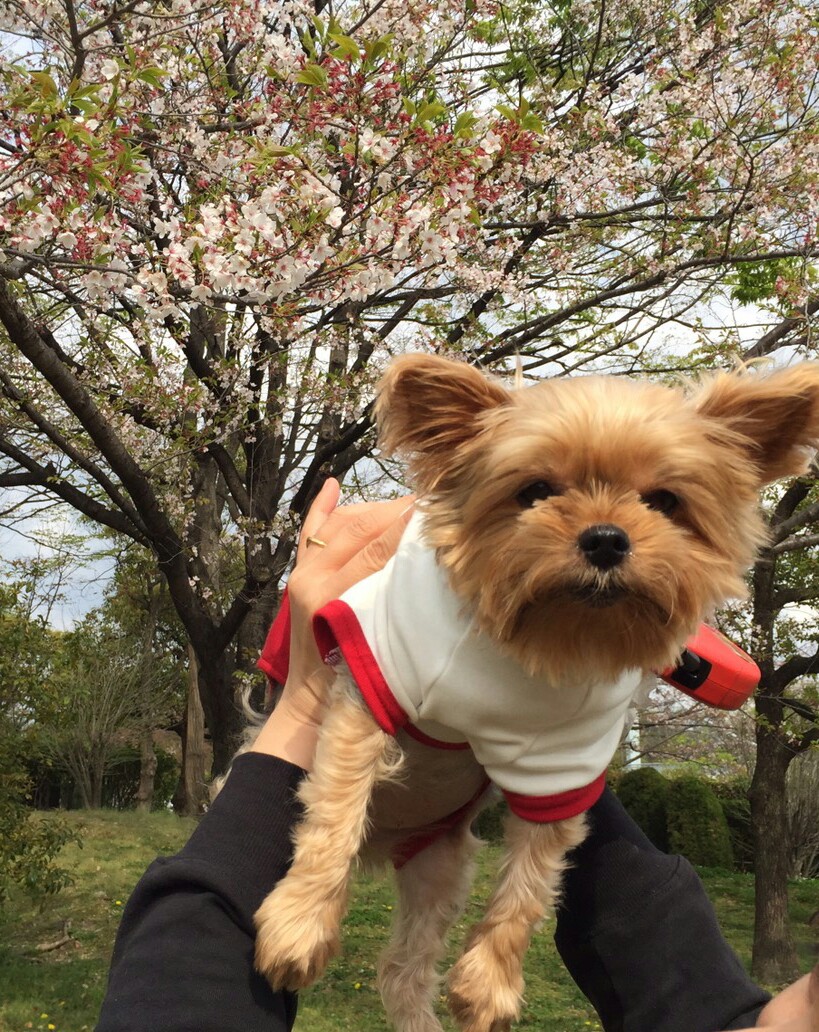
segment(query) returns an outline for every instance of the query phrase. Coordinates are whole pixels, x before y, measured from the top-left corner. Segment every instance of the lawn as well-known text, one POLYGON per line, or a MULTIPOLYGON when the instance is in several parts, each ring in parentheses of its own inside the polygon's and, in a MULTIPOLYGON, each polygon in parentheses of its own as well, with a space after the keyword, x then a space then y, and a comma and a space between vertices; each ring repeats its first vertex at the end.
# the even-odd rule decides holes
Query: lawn
MULTIPOLYGON (((125 899, 148 863, 157 855, 175 852, 189 835, 194 823, 169 814, 71 813, 67 817, 81 832, 84 848, 66 847, 63 863, 74 872, 75 884, 39 908, 15 895, 0 921, 0 1031, 80 1032, 93 1029, 105 985, 107 962, 125 899), (72 944, 50 951, 38 951, 35 947, 61 939, 65 920, 71 922, 72 944)), ((390 883, 385 880, 361 879, 357 885, 346 928, 344 952, 319 986, 302 995, 299 1026, 309 1032, 387 1032, 375 986, 375 958, 389 928, 392 899, 390 883)), ((553 947, 548 924, 530 948, 527 966, 527 1007, 518 1028, 554 1032, 599 1029, 594 1013, 562 970, 553 947)), ((745 962, 749 961, 753 911, 753 887, 750 876, 703 871, 704 882, 717 907, 726 936, 745 962)), ((812 881, 792 885, 791 908, 803 969, 812 964, 813 945, 806 921, 819 904, 819 885, 812 881)), ((476 890, 465 917, 457 929, 456 939, 477 916, 499 855, 492 846, 484 851, 476 890)))

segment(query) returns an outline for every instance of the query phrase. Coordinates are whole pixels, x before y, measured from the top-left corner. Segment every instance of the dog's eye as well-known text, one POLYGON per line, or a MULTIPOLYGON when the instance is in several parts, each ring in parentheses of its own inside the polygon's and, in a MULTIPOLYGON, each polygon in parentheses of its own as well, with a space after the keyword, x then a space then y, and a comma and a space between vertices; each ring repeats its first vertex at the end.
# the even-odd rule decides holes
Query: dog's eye
POLYGON ((516 498, 521 507, 526 508, 531 508, 538 501, 546 500, 559 492, 552 485, 545 481, 541 480, 530 484, 517 494, 516 498))
POLYGON ((678 498, 673 492, 664 489, 660 489, 649 493, 642 496, 643 503, 649 508, 665 515, 671 515, 678 507, 680 503, 678 498))

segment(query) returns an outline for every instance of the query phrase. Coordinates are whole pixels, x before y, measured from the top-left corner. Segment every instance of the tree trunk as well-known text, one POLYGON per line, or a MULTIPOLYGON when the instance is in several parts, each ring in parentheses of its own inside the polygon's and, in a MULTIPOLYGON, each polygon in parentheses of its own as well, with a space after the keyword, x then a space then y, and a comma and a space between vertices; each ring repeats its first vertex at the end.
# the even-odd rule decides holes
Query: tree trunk
POLYGON ((151 680, 154 665, 153 656, 153 649, 162 598, 162 578, 152 577, 147 582, 148 605, 143 626, 141 648, 142 657, 141 666, 142 674, 139 687, 141 697, 140 714, 140 776, 136 799, 136 810, 143 812, 150 812, 152 808, 155 788, 155 780, 158 764, 153 738, 153 721, 156 715, 152 713, 151 680))
POLYGON ((103 770, 92 770, 90 773, 90 808, 96 810, 102 808, 103 776, 103 770))
POLYGON ((757 760, 750 791, 751 812, 755 859, 755 920, 752 959, 752 975, 762 983, 781 984, 794 980, 799 972, 795 947, 791 933, 788 911, 788 882, 790 847, 786 797, 786 775, 791 753, 773 731, 760 724, 757 728, 757 760))
POLYGON ((145 729, 142 734, 140 744, 140 776, 136 799, 136 810, 143 812, 150 812, 152 808, 155 788, 155 780, 158 764, 152 733, 150 729, 145 729))
POLYGON ((257 665, 267 634, 280 601, 280 591, 265 591, 245 618, 240 628, 236 639, 237 659, 237 668, 250 678, 250 684, 254 686, 254 692, 251 701, 258 709, 264 702, 266 680, 258 669, 257 665))
POLYGON ((198 664, 192 647, 188 645, 189 670, 188 675, 187 705, 182 738, 182 768, 179 786, 173 801, 174 808, 177 813, 187 816, 195 816, 203 813, 210 794, 205 781, 205 769, 206 763, 204 714, 200 697, 199 687, 198 664))
POLYGON ((198 695, 204 715, 204 722, 209 732, 213 749, 212 772, 214 776, 225 772, 230 765, 239 743, 243 726, 243 718, 236 700, 233 684, 234 666, 230 649, 216 656, 210 649, 204 656, 197 649, 198 695))
POLYGON ((82 776, 74 779, 75 788, 79 790, 80 802, 82 809, 92 809, 92 800, 93 792, 90 777, 82 776))

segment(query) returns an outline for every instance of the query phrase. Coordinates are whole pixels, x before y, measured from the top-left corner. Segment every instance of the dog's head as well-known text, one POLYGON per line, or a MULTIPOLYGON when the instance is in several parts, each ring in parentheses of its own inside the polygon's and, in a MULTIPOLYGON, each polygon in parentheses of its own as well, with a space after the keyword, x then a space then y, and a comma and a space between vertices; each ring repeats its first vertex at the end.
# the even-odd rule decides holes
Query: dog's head
POLYGON ((395 360, 382 380, 376 409, 383 447, 406 457, 426 511, 429 538, 457 594, 474 608, 480 627, 530 671, 561 677, 592 673, 612 677, 626 668, 659 669, 674 663, 685 640, 714 606, 744 592, 743 575, 766 535, 758 509, 758 492, 765 483, 804 469, 809 449, 819 443, 819 365, 807 363, 764 376, 749 373, 719 374, 689 390, 604 376, 551 380, 513 392, 463 363, 415 354, 395 360))

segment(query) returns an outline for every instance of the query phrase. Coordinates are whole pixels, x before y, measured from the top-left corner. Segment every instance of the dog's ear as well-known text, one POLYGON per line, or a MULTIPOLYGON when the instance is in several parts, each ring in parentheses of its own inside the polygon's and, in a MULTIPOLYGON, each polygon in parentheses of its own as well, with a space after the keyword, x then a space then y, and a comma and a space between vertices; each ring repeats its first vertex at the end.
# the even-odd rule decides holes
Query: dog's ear
POLYGON ((804 470, 810 450, 819 446, 819 363, 803 363, 764 376, 743 372, 719 374, 704 385, 693 398, 698 414, 718 422, 729 433, 722 437, 721 443, 729 443, 759 470, 760 485, 784 476, 798 474, 804 470))
POLYGON ((509 403, 510 393, 474 368, 462 362, 429 355, 413 354, 397 358, 389 366, 379 385, 375 410, 379 431, 379 443, 387 451, 421 459, 434 459, 443 462, 462 444, 474 436, 477 418, 487 410, 509 403))

